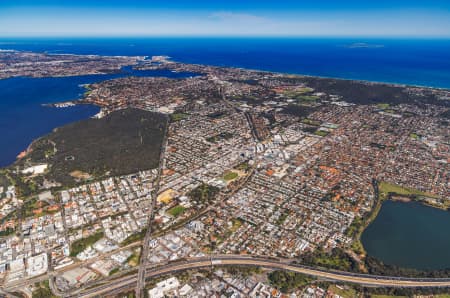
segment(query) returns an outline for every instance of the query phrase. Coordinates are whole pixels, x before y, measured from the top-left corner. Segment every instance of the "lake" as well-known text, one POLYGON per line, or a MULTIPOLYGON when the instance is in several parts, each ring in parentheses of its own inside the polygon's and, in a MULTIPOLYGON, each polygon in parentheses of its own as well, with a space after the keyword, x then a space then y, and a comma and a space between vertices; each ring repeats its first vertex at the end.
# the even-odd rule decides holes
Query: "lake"
POLYGON ((417 202, 413 202, 385 201, 377 217, 367 228, 363 233, 361 239, 362 243, 368 254, 388 264, 417 269, 430 269, 430 270, 450 268, 450 212, 427 206, 417 202))

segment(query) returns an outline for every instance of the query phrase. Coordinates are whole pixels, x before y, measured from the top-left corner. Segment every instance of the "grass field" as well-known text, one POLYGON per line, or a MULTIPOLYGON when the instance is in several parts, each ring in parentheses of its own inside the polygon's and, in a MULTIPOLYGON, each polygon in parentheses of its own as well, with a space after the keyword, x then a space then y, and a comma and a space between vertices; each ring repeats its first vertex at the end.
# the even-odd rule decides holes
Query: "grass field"
POLYGON ((183 206, 178 205, 168 210, 167 212, 174 217, 177 217, 183 213, 184 213, 185 209, 183 206))
POLYGON ((224 174, 223 179, 226 181, 230 181, 236 179, 238 177, 238 173, 231 171, 229 171, 224 174))
POLYGON ((233 134, 232 134, 228 132, 223 132, 214 136, 206 138, 206 142, 207 141, 211 143, 216 143, 222 140, 227 140, 233 137, 233 134))
POLYGON ((135 252, 127 259, 127 263, 131 266, 134 267, 138 265, 139 265, 140 255, 140 253, 139 252, 135 252))
POLYGON ((323 137, 327 136, 329 133, 329 132, 321 130, 317 130, 313 133, 316 135, 323 137))
POLYGON ((381 193, 387 194, 390 193, 394 193, 400 195, 413 195, 429 197, 434 198, 439 198, 436 195, 411 188, 405 187, 385 182, 381 182, 379 185, 379 189, 381 193))
POLYGON ((303 95, 299 96, 296 96, 296 99, 299 101, 313 101, 311 102, 318 100, 319 98, 319 97, 311 95, 303 95))
POLYGON ((331 285, 328 289, 329 292, 330 290, 333 294, 338 295, 344 298, 352 298, 357 297, 357 293, 356 292, 353 288, 349 287, 346 288, 342 287, 340 288, 335 285, 331 285))
POLYGON ((299 101, 315 101, 319 99, 320 98, 314 95, 311 95, 311 92, 314 90, 310 88, 299 88, 301 89, 293 90, 287 90, 283 92, 283 95, 289 98, 295 99, 299 101))
POLYGON ((170 115, 170 118, 172 122, 180 121, 187 118, 190 115, 183 113, 175 113, 170 115))
POLYGON ((349 270, 350 268, 350 264, 345 260, 341 258, 337 257, 329 257, 328 255, 324 255, 316 258, 315 262, 319 265, 317 266, 321 266, 329 268, 335 268, 339 270, 349 270))
POLYGON ((411 138, 416 140, 420 139, 420 136, 419 135, 415 133, 411 133, 410 136, 411 138))
POLYGON ((321 125, 320 121, 314 120, 307 118, 306 118, 301 121, 302 123, 314 126, 319 126, 321 125))
POLYGON ((241 228, 242 222, 240 219, 233 219, 232 222, 232 228, 231 226, 230 231, 234 233, 235 231, 239 229, 240 226, 241 228))
POLYGON ((388 109, 390 106, 390 104, 386 103, 381 103, 377 104, 377 107, 381 109, 388 109))
MULTIPOLYGON (((400 296, 384 295, 372 295, 369 297, 374 298, 407 298, 407 296, 400 296)), ((436 298, 437 297, 439 296, 432 296, 436 298)))

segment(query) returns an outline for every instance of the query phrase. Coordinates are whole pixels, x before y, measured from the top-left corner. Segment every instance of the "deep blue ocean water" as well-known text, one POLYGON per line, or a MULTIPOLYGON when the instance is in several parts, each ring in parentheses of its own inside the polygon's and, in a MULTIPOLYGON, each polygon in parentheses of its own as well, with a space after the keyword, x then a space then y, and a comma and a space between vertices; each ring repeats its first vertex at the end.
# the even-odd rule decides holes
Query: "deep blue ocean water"
POLYGON ((364 39, 264 38, 122 38, 104 39, 16 39, 0 39, 0 49, 12 49, 56 53, 115 55, 167 55, 178 61, 225 66, 231 66, 310 75, 376 81, 450 88, 450 39, 446 40, 421 39, 411 40, 404 39, 396 40, 364 39))
MULTIPOLYGON (((113 55, 167 55, 178 61, 223 66, 230 66, 309 75, 408 84, 450 88, 450 40, 377 40, 345 39, 241 38, 160 38, 72 39, 0 39, 0 49, 10 49, 54 53, 113 55)), ((42 107, 41 104, 78 98, 83 91, 79 85, 109 79, 127 74, 85 76, 66 78, 49 78, 41 79, 19 78, 0 80, 0 166, 4 166, 13 162, 17 154, 26 148, 33 139, 50 131, 55 127, 91 116, 97 112, 97 108, 89 106, 80 106, 63 109, 42 107)), ((144 75, 177 76, 172 72, 150 73, 132 74, 144 75)))

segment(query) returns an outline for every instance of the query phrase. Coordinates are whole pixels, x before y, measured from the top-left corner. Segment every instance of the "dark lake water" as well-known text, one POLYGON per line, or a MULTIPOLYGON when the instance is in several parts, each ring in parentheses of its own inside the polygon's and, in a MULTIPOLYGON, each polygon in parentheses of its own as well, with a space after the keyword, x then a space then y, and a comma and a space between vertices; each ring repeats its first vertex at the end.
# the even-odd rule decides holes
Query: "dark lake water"
POLYGON ((194 75, 190 73, 175 73, 168 71, 133 71, 126 67, 122 73, 106 75, 91 75, 68 77, 46 78, 13 78, 0 80, 0 167, 8 165, 15 161, 17 155, 28 147, 33 140, 52 131, 56 127, 72 122, 88 118, 99 112, 99 108, 91 105, 78 105, 73 107, 61 108, 46 107, 41 104, 79 99, 86 90, 80 85, 131 75, 136 76, 159 76, 175 78, 186 77, 194 75))
POLYGON ((443 269, 450 268, 450 212, 434 208, 415 202, 411 202, 385 201, 377 217, 368 227, 364 232, 361 239, 364 247, 369 255, 377 258, 387 264, 389 264, 418 269, 443 269))

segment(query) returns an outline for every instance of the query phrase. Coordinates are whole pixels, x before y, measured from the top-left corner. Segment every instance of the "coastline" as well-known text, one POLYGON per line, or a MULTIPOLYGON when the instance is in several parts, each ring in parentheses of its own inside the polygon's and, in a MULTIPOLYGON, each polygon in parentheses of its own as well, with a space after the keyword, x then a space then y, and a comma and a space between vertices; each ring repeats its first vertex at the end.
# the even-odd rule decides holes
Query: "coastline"
MULTIPOLYGON (((88 119, 97 117, 102 111, 101 107, 93 103, 86 102, 82 102, 78 100, 73 101, 68 101, 57 103, 45 103, 41 104, 41 106, 54 109, 64 109, 73 108, 77 106, 90 106, 95 107, 99 109, 99 111, 93 115, 89 117, 76 120, 74 122, 83 121, 88 119)), ((13 166, 16 162, 25 157, 32 151, 32 148, 35 143, 47 135, 48 133, 73 122, 69 122, 65 124, 53 127, 54 128, 50 131, 33 139, 29 144, 26 149, 18 153, 14 161, 4 166, 0 166, 0 169, 4 169, 13 166)))
MULTIPOLYGON (((372 84, 389 86, 393 87, 414 88, 420 88, 437 90, 442 91, 450 91, 450 87, 440 87, 428 85, 405 84, 396 82, 385 81, 369 80, 350 78, 335 76, 329 76, 311 75, 302 73, 286 72, 273 71, 261 69, 251 68, 246 68, 231 66, 221 66, 206 64, 194 64, 192 65, 206 66, 210 66, 222 68, 240 69, 257 72, 272 74, 285 75, 298 77, 302 78, 323 79, 341 80, 343 81, 359 83, 366 84, 372 84)), ((28 76, 13 76, 4 78, 0 78, 0 81, 5 80, 17 78, 39 79, 50 78, 67 78, 81 76, 96 76, 116 74, 127 73, 120 70, 106 73, 83 73, 71 75, 49 76, 38 77, 28 76)), ((175 60, 171 60, 172 62, 189 64, 190 63, 175 60)))
MULTIPOLYGON (((166 61, 178 63, 224 68, 243 69, 251 71, 285 75, 289 75, 308 78, 327 79, 340 80, 365 84, 376 84, 394 87, 415 88, 422 88, 446 91, 450 91, 450 87, 443 87, 427 84, 402 83, 394 81, 390 81, 371 79, 361 79, 343 76, 338 76, 316 75, 299 72, 270 70, 261 68, 247 67, 240 67, 232 64, 222 65, 211 63, 193 63, 176 58, 172 60, 173 57, 169 56, 162 56, 168 58, 166 61)), ((90 72, 75 74, 36 77, 30 76, 13 76, 5 78, 0 78, 0 81, 13 78, 33 78, 37 79, 42 78, 58 78, 95 75, 106 75, 127 73, 123 71, 123 67, 132 67, 137 66, 148 59, 149 55, 119 55, 87 54, 81 54, 66 52, 56 54, 51 52, 33 51, 13 49, 0 49, 0 52, 26 52, 40 54, 53 55, 80 56, 106 58, 136 58, 137 60, 135 64, 126 65, 121 67, 121 68, 108 71, 96 72, 90 72)))
POLYGON ((383 85, 392 87, 415 88, 421 88, 437 90, 442 91, 450 91, 450 87, 441 87, 426 85, 414 84, 410 84, 394 82, 384 81, 370 80, 332 76, 310 75, 309 74, 294 72, 288 72, 267 70, 256 68, 250 68, 234 66, 228 66, 209 64, 194 63, 184 62, 180 60, 167 60, 174 63, 187 64, 201 66, 208 66, 220 68, 225 68, 246 70, 255 72, 259 72, 271 74, 284 75, 293 76, 302 78, 323 79, 341 80, 344 81, 365 84, 383 85))
MULTIPOLYGON (((402 88, 423 88, 431 90, 446 91, 450 91, 450 89, 431 86, 425 86, 410 84, 403 84, 392 82, 387 82, 367 80, 352 79, 340 77, 310 75, 298 73, 272 71, 266 70, 229 66, 217 66, 206 64, 191 64, 194 65, 199 65, 203 67, 210 67, 208 66, 219 68, 243 69, 254 72, 259 72, 278 75, 292 76, 301 78, 322 79, 330 79, 340 81, 353 82, 368 85, 379 85, 402 88)), ((3 79, 5 80, 17 78, 32 79, 66 78, 88 76, 99 77, 103 75, 118 75, 117 77, 132 77, 136 75, 132 72, 123 71, 125 67, 138 71, 141 70, 133 68, 139 65, 139 60, 138 63, 120 68, 117 71, 105 73, 94 73, 59 76, 32 77, 28 76, 15 76, 3 79)), ((41 105, 46 107, 63 108, 79 105, 91 104, 101 109, 101 106, 92 102, 86 102, 86 96, 90 92, 89 87, 92 83, 90 82, 79 85, 83 90, 77 99, 54 102, 42 103, 41 105)), ((174 63, 187 64, 176 60, 167 60, 167 62, 174 63)), ((136 56, 126 55, 118 55, 114 57, 126 57, 130 58, 136 56)), ((110 57, 112 56, 100 55, 95 55, 99 57, 110 57)), ((448 100, 444 98, 445 99, 438 99, 439 101, 448 102, 448 100)), ((99 81, 100 82, 111 79, 109 77, 99 81)), ((65 53, 62 55, 77 55, 73 54, 65 53)), ((165 70, 172 70, 169 68, 163 68, 165 70)), ((436 205, 427 203, 434 207, 436 205)), ((85 55, 89 57, 93 55, 85 55)), ((4 81, 1 78, 0 81, 4 81)))
MULTIPOLYGON (((335 246, 340 247, 338 248, 344 247, 346 251, 346 254, 338 255, 343 258, 347 255, 351 256, 354 260, 358 260, 358 264, 355 266, 353 266, 354 262, 350 262, 351 268, 359 268, 359 270, 366 270, 370 272, 373 268, 370 263, 370 259, 372 259, 372 256, 368 254, 365 250, 364 246, 362 244, 362 240, 366 239, 365 234, 364 236, 364 231, 369 228, 370 230, 370 225, 380 216, 380 211, 382 215, 385 209, 382 210, 383 204, 388 200, 410 201, 417 197, 404 197, 404 195, 400 196, 395 195, 396 191, 392 191, 392 189, 396 189, 395 187, 403 189, 404 192, 413 193, 420 193, 425 194, 425 192, 421 192, 418 190, 414 190, 410 188, 398 186, 400 185, 390 184, 391 191, 386 191, 386 185, 389 185, 389 183, 383 182, 379 182, 372 178, 377 176, 380 177, 379 172, 374 173, 370 172, 373 168, 373 163, 368 163, 366 168, 363 167, 364 172, 364 176, 361 175, 362 180, 358 180, 362 183, 364 183, 364 188, 357 186, 361 185, 356 185, 355 189, 358 194, 360 200, 364 200, 364 204, 363 211, 359 213, 349 213, 349 217, 348 220, 342 223, 338 232, 335 233, 338 235, 342 235, 342 233, 349 224, 353 225, 352 218, 354 222, 360 224, 355 226, 355 231, 354 229, 355 234, 352 234, 353 238, 356 234, 356 240, 351 242, 350 240, 353 240, 349 237, 343 237, 338 240, 343 239, 345 242, 340 243, 336 241, 335 246), (359 259, 359 256, 354 254, 349 250, 352 248, 354 248, 353 245, 359 250, 360 255, 364 255, 366 258, 359 259), (351 248, 349 246, 350 242, 352 244, 351 248), (344 243, 341 247, 341 243, 344 243), (372 185, 369 183, 372 182, 372 185), (370 173, 366 175, 366 173, 370 173)), ((82 136, 78 135, 78 132, 89 131, 85 127, 81 128, 79 125, 77 128, 72 131, 72 133, 67 133, 67 135, 75 136, 72 142, 61 142, 67 144, 67 148, 76 148, 81 147, 85 145, 85 143, 93 144, 95 149, 99 147, 100 151, 106 148, 113 148, 118 147, 118 144, 125 145, 125 149, 119 149, 120 157, 127 149, 133 147, 128 144, 134 144, 130 142, 122 141, 123 139, 119 139, 121 141, 117 142, 118 138, 112 140, 109 145, 109 147, 107 143, 102 143, 98 141, 102 139, 102 137, 93 138, 94 141, 88 142, 89 138, 86 138, 82 136)), ((403 184, 414 185, 414 187, 421 189, 431 189, 429 190, 440 194, 443 198, 446 196, 441 194, 445 191, 441 191, 441 188, 432 188, 430 183, 426 179, 416 180, 412 183, 408 180, 403 179, 399 180, 392 178, 392 176, 388 176, 393 180, 398 182, 396 183, 403 184), (413 183, 416 182, 417 184, 413 183)), ((90 104, 96 105, 89 101, 89 95, 86 91, 84 94, 80 93, 78 97, 83 97, 82 99, 76 100, 57 103, 50 103, 46 105, 54 108, 66 108, 72 106, 90 104)), ((119 90, 123 92, 122 95, 125 98, 130 95, 132 101, 135 98, 140 99, 146 97, 141 95, 143 93, 139 93, 140 96, 136 96, 130 89, 124 88, 119 90)), ((53 142, 54 146, 50 146, 50 150, 45 150, 45 152, 50 152, 49 155, 52 155, 58 151, 63 153, 67 152, 63 146, 57 148, 56 143, 57 142, 53 142), (60 151, 59 148, 64 148, 60 151)), ((345 108, 341 108, 346 111, 346 117, 348 114, 348 118, 344 118, 350 121, 354 120, 355 114, 356 109, 351 108, 347 109, 345 108)), ((379 131, 384 133, 384 131, 388 133, 390 128, 397 124, 394 122, 386 122, 386 125, 380 127, 379 131)), ((385 145, 386 144, 369 143, 370 140, 378 141, 381 137, 377 139, 370 138, 366 139, 360 139, 364 140, 363 144, 374 144, 380 147, 384 146, 385 147, 389 148, 389 144, 385 145)), ((92 85, 90 86, 95 88, 91 94, 93 98, 100 93, 94 90, 108 90, 100 84, 98 85, 100 86, 92 85)), ((104 93, 104 98, 109 99, 114 103, 115 98, 113 92, 109 92, 105 91, 104 93)), ((75 160, 75 154, 71 155, 67 154, 66 156, 62 156, 58 160, 67 161, 75 160)), ((146 85, 145 80, 141 81, 136 81, 139 83, 133 86, 138 90, 143 89, 146 85)), ((157 85, 158 88, 150 89, 152 96, 157 97, 154 95, 157 95, 159 90, 168 90, 160 87, 162 85, 157 85)), ((374 106, 360 106, 357 108, 365 111, 365 112, 374 110, 374 106)), ((364 117, 361 117, 360 121, 358 121, 358 124, 363 123, 361 124, 369 123, 367 114, 363 114, 364 117)), ((142 135, 140 135, 141 129, 136 130, 134 126, 132 129, 133 132, 139 131, 139 135, 136 139, 137 139, 139 143, 139 136, 140 138, 140 142, 141 146, 144 142, 143 141, 142 135)), ((249 136, 251 131, 254 127, 251 119, 250 119, 246 135, 249 136)), ((339 123, 341 126, 346 124, 342 122, 334 121, 335 122, 326 124, 327 127, 334 127, 332 126, 338 127, 338 125, 333 123, 339 123)), ((206 113, 205 111, 206 117, 211 116, 210 118, 221 117, 220 112, 215 114, 211 113, 206 113)), ((82 177, 82 175, 87 175, 88 178, 79 178, 82 179, 90 179, 90 171, 80 172, 82 174, 77 174, 78 177, 82 177)), ((87 151, 83 154, 77 156, 95 156, 95 154, 91 154, 95 151, 91 149, 91 150, 87 151)), ((274 203, 275 209, 282 205, 279 202, 277 197, 273 196, 274 203)), ((113 135, 115 130, 107 130, 103 129, 100 131, 104 132, 104 135, 113 135)), ((139 117, 124 117, 124 123, 128 123, 132 119, 139 119, 139 117)), ((356 131, 359 132, 359 131, 364 132, 360 125, 353 127, 352 132, 356 131)), ((322 199, 318 200, 314 207, 319 206, 326 206, 322 199)), ((400 152, 400 156, 410 151, 408 149, 402 150, 405 147, 402 147, 397 151, 400 152)), ((192 134, 190 129, 186 134, 181 137, 190 136, 200 136, 200 134, 192 134)), ((80 124, 84 124, 87 122, 97 122, 96 123, 101 121, 84 120, 80 120, 80 124)), ((101 160, 101 158, 92 158, 90 162, 83 163, 90 165, 94 163, 91 161, 101 160)), ((246 114, 242 112, 240 119, 247 118, 253 117, 246 114)), ((224 94, 222 97, 217 97, 217 102, 221 102, 221 98, 226 102, 227 100, 224 94)), ((298 123, 303 119, 300 117, 297 118, 293 118, 293 123, 298 123)), ((29 161, 34 161, 32 154, 30 154, 27 158, 22 161, 31 160, 29 161)), ((385 172, 388 168, 384 167, 382 163, 382 166, 378 168, 375 168, 376 170, 380 169, 385 172)), ((196 94, 188 99, 195 100, 198 98, 198 93, 194 93, 196 94)), ((255 75, 260 75, 267 78, 271 76, 261 73, 256 73, 255 75)), ((286 100, 286 97, 281 97, 279 102, 284 105, 284 100, 286 100)), ((287 214, 291 214, 292 211, 288 212, 279 213, 281 214, 280 218, 287 214)), ((305 197, 314 198, 310 193, 304 193, 305 197)), ((196 122, 195 125, 207 127, 211 126, 206 121, 207 124, 198 125, 196 122)), ((319 151, 317 151, 318 156, 321 156, 321 152, 325 152, 320 149, 322 147, 318 147, 319 151)), ((371 124, 377 124, 381 122, 376 118, 371 124)), ((211 94, 215 95, 217 93, 208 93, 209 98, 215 99, 216 97, 209 95, 211 94)), ((77 168, 79 165, 78 160, 82 160, 77 158, 75 163, 73 163, 77 168)), ((213 83, 210 88, 215 91, 217 86, 213 83)), ((407 126, 403 126, 403 131, 407 131, 411 128, 407 126)), ((295 188, 295 181, 293 189, 294 189, 294 193, 298 193, 301 191, 295 188)), ((340 187, 342 186, 348 191, 348 184, 346 185, 343 184, 338 186, 340 187)), ((143 110, 146 110, 145 106, 140 106, 140 111, 138 112, 143 112, 143 110)), ((335 222, 335 218, 331 218, 328 222, 334 224, 335 222)), ((282 221, 276 223, 281 226, 286 218, 285 216, 282 221)), ((80 89, 85 88, 90 85, 79 85, 80 89)), ((37 150, 37 147, 34 147, 33 153, 39 153, 39 150, 37 150)), ((59 175, 55 175, 54 177, 61 177, 64 176, 59 174, 62 172, 55 172, 59 175)), ((179 94, 184 94, 179 92, 179 89, 170 88, 175 91, 179 94)), ((352 146, 359 141, 351 141, 349 142, 352 146)), ((101 106, 102 102, 100 97, 98 104, 95 106, 101 106)), ((277 189, 278 185, 273 184, 274 188, 269 187, 269 189, 277 189)), ((230 151, 234 152, 237 146, 233 146, 230 151)), ((254 140, 254 144, 258 144, 258 141, 255 136, 254 140)), ((347 83, 345 84, 351 88, 352 88, 353 84, 347 83)), ((195 90, 199 89, 196 84, 191 84, 194 86, 195 90)), ((355 135, 356 139, 352 140, 359 140, 360 135, 355 135)), ((373 250, 368 245, 367 247, 372 254, 373 250)), ((170 105, 170 100, 162 103, 165 106, 168 102, 170 105)), ((141 157, 141 154, 134 154, 132 156, 141 157)), ((370 86, 362 86, 362 88, 373 88, 370 86)), ((172 93, 168 93, 169 95, 169 99, 172 99, 172 93)), ((400 92, 404 92, 404 89, 398 89, 400 90, 395 90, 400 92)), ((406 101, 411 99, 408 96, 404 102, 409 103, 406 101)), ((113 87, 121 85, 114 85, 117 82, 113 81, 113 87)), ((306 89, 301 84, 300 90, 306 89)), ((181 171, 181 178, 186 175, 181 171)), ((252 73, 248 71, 249 77, 252 77, 252 73)), ((58 133, 64 130, 64 129, 54 131, 58 133)), ((224 71, 227 69, 219 69, 216 71, 224 71)), ((48 160, 47 153, 45 153, 45 159, 48 160)), ((316 178, 322 173, 318 172, 320 173, 316 173, 316 178)), ((155 125, 150 126, 154 128, 160 127, 155 125)), ((423 134, 421 132, 417 132, 418 136, 423 134)), ((289 203, 289 199, 288 197, 286 203, 291 204, 292 202, 289 203)), ((321 167, 323 166, 317 163, 317 167, 321 167)), ((358 207, 357 211, 361 210, 358 205, 355 205, 358 207)), ((287 81, 291 81, 290 77, 284 77, 289 79, 287 81)), ((302 81, 315 81, 313 80, 308 80, 306 79, 302 81)), ((205 107, 209 108, 207 101, 205 107)), ((234 76, 228 76, 232 78, 238 77, 233 75, 234 76)), ((122 83, 123 82, 117 79, 118 83, 122 83)), ((115 165, 119 165, 120 163, 114 162, 115 165)), ((182 121, 179 125, 185 125, 182 121)), ((110 121, 110 123, 117 123, 114 121, 110 121)), ((67 171, 67 173, 73 173, 75 172, 67 171)), ((234 81, 229 85, 233 86, 234 81)), ((127 101, 124 105, 130 104, 127 101)), ((372 136, 372 133, 368 133, 369 136, 372 136)), ((382 159, 384 155, 378 155, 376 156, 381 156, 382 159)), ((149 160, 148 158, 144 158, 145 161, 149 160)), ((297 79, 292 79, 296 83, 297 79)), ((272 93, 268 92, 269 95, 272 96, 272 93)), ((259 108, 255 104, 255 109, 259 108)), ((131 135, 128 130, 127 135, 131 135)), ((303 154, 300 150, 298 154, 303 154)), ((190 158, 190 153, 186 155, 190 158)), ((266 167, 271 167, 272 165, 270 164, 266 167)), ((119 168, 124 168, 121 164, 119 168)), ((340 199, 340 194, 338 198, 336 194, 336 198, 340 199)), ((332 197, 327 197, 323 199, 328 199, 332 197)), ((333 159, 330 160, 338 160, 339 158, 333 159)), ((334 112, 333 108, 332 106, 331 111, 334 112)), ((96 179, 101 176, 95 176, 96 179)), ((395 216, 402 213, 394 214, 395 216)), ((232 129, 238 125, 234 125, 232 129)), ((258 133, 256 130, 252 132, 258 133)), ((49 147, 44 147, 42 148, 46 149, 49 147)), ((159 160, 159 164, 161 164, 161 160, 159 160)), ((20 163, 16 163, 16 165, 20 165, 20 163)), ((19 171, 19 167, 17 167, 17 171, 19 171)), ((311 123, 315 120, 310 120, 311 123)), ((214 139, 217 136, 214 134, 214 139)), ((398 166, 398 163, 393 166, 398 166)), ((414 219, 414 216, 409 218, 414 219)), ((389 242, 386 246, 389 247, 389 242)), ((350 150, 346 151, 352 153, 350 150)), ((112 154, 108 156, 115 156, 112 154)), ((289 168, 292 164, 287 166, 289 168)), ((273 77, 278 78, 276 75, 273 77)), ((361 153, 365 154, 362 150, 361 153)), ((445 109, 446 112, 449 109, 445 109)), ((238 121, 237 124, 241 124, 238 121)), ((165 134, 164 137, 168 137, 165 134)), ((341 141, 339 138, 337 141, 341 141)), ((44 150, 40 151, 44 153, 44 150)), ((47 163, 51 165, 53 163, 47 163)), ((126 165, 128 163, 122 163, 126 165)), ((295 164, 296 167, 299 164, 295 164)), ((110 175, 109 173, 104 175, 110 175)), ((337 190, 334 187, 333 190, 337 190)), ((388 222, 387 220, 382 222, 388 222)), ((321 225, 324 222, 320 222, 321 225)), ((282 128, 285 127, 280 125, 282 128)), ((39 160, 44 160, 42 159, 36 159, 39 160)), ((352 173, 351 169, 349 172, 352 173)), ((346 266, 345 262, 343 265, 346 266)), ((431 98, 430 102, 433 100, 431 98)), ((333 119, 338 119, 337 117, 333 119)), ((398 133, 394 135, 399 135, 398 133)), ((386 177, 385 175, 381 177, 386 177)), ((124 79, 127 81, 127 78, 124 79)), ((357 85, 361 86, 362 84, 357 85)), ((353 155, 350 156, 353 158, 353 155)), ((279 82, 275 82, 275 84, 279 82)), ((437 118, 433 119, 433 121, 437 118)), ((409 135, 405 135, 406 137, 409 135)), ((304 214, 300 214, 301 216, 304 214)), ((335 81, 332 82, 335 83, 335 81)), ((159 130, 162 131, 162 129, 159 130)), ((253 143, 250 144, 253 145, 253 143)), ((421 199, 421 197, 418 198, 421 199)), ((285 202, 282 203, 285 204, 285 202)), ((298 216, 295 217, 298 218, 298 216)), ((176 80, 171 80, 174 81, 176 80)), ((186 82, 181 82, 184 83, 186 82)), ((298 87, 298 82, 297 85, 298 87)), ((385 97, 380 97, 383 98, 385 97)), ((438 117, 440 116, 435 116, 438 117)), ((313 119, 315 118, 310 118, 313 119)), ((320 121, 319 124, 320 126, 320 121)), ((217 132, 212 132, 215 133, 217 132)), ((445 138, 445 133, 444 136, 445 138)), ((309 145, 311 144, 306 144, 309 145)), ((126 160, 128 159, 123 159, 126 160)), ((356 202, 359 203, 361 202, 356 202)), ((315 242, 310 242, 313 243, 315 242)))
MULTIPOLYGON (((13 108, 16 101, 25 107, 25 111, 30 114, 26 117, 35 121, 15 135, 19 137, 13 137, 4 143, 14 144, 16 146, 10 146, 2 154, 3 159, 0 163, 0 168, 8 167, 15 163, 18 155, 21 155, 32 142, 55 129, 69 123, 95 117, 99 118, 103 116, 102 110, 102 106, 93 102, 86 101, 85 98, 89 93, 89 85, 117 78, 137 76, 179 78, 192 74, 163 72, 158 71, 154 72, 130 72, 121 68, 119 72, 105 74, 33 77, 27 76, 17 76, 1 79, 0 82, 4 86, 12 87, 13 92, 9 91, 4 97, 4 103, 11 102, 11 113, 6 112, 11 122, 23 115, 19 115, 13 114, 18 110, 13 108), (63 115, 66 111, 53 112, 49 109, 43 108, 51 108, 56 110, 72 108, 75 112, 77 106, 83 116, 78 118, 76 114, 68 110, 69 115, 63 115), (41 119, 49 116, 52 121, 46 122, 43 126, 41 119), (95 111, 91 113, 88 112, 89 106, 95 107, 95 111), (47 89, 51 91, 47 95, 47 89), (56 125, 51 125, 53 121, 56 125), (31 89, 35 90, 33 93, 31 89)), ((3 88, 6 90, 11 88, 3 88)))
MULTIPOLYGON (((241 67, 225 66, 217 66, 206 64, 192 64, 195 65, 199 65, 203 67, 208 67, 208 66, 220 68, 243 69, 254 72, 261 72, 271 74, 293 76, 301 78, 322 79, 330 79, 340 81, 353 82, 368 85, 379 85, 403 88, 423 88, 431 90, 437 90, 450 91, 450 89, 446 88, 408 84, 402 84, 393 82, 371 81, 367 80, 351 79, 339 77, 334 77, 311 75, 297 73, 283 72, 277 72, 266 70, 245 68, 241 67)), ((93 83, 85 83, 78 86, 83 89, 78 99, 54 102, 42 103, 41 105, 46 107, 63 108, 79 105, 92 105, 101 109, 101 106, 92 102, 86 102, 86 95, 90 93, 89 86, 93 83)), ((133 73, 125 72, 122 66, 122 68, 113 73, 106 73, 82 74, 62 76, 48 76, 42 77, 16 76, 0 79, 0 81, 17 78, 34 79, 65 78, 87 76, 98 76, 115 74, 120 76, 121 73, 125 77, 134 77, 133 73)), ((167 60, 171 63, 174 63, 187 64, 176 60, 167 60)), ((140 64, 126 66, 133 69, 140 64)), ((429 203, 424 203, 437 208, 443 208, 429 203)), ((136 57, 134 56, 120 55, 119 57, 136 57)), ((98 82, 106 81, 112 78, 106 78, 98 82)), ((96 55, 100 57, 109 57, 111 56, 96 55)), ((438 99, 446 102, 446 99, 438 99)), ((74 55, 76 54, 65 54, 63 55, 74 55)), ((162 68, 165 69, 170 70, 170 68, 162 68)), ((96 117, 95 113, 92 117, 96 117)))

